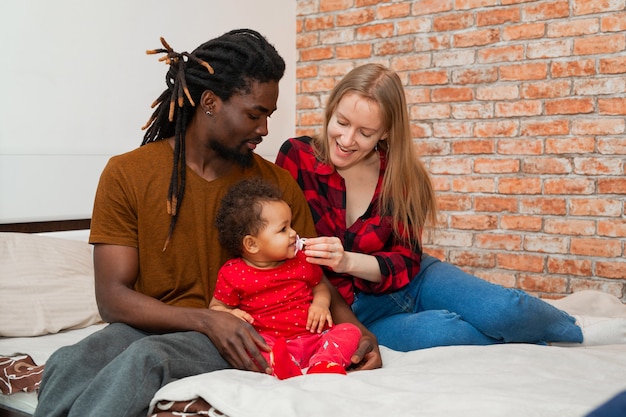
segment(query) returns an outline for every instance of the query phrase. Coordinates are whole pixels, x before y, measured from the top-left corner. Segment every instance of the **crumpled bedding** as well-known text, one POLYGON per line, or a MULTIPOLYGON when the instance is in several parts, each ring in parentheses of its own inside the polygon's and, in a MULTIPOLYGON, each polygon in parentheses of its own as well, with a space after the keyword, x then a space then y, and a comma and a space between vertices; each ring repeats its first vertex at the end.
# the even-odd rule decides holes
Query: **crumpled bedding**
MULTIPOLYGON (((343 417, 347 416, 374 417, 388 416, 461 417, 542 417, 582 417, 626 388, 626 344, 586 347, 565 347, 522 344, 506 344, 489 346, 464 346, 442 347, 404 353, 382 348, 384 367, 378 370, 354 372, 346 376, 317 374, 281 380, 263 374, 234 370, 226 370, 189 377, 170 383, 157 392, 152 402, 149 415, 153 417, 187 416, 270 417, 296 416, 301 417, 343 417)), ((551 303, 574 314, 604 317, 626 317, 626 306, 611 295, 593 291, 584 291, 551 303)))

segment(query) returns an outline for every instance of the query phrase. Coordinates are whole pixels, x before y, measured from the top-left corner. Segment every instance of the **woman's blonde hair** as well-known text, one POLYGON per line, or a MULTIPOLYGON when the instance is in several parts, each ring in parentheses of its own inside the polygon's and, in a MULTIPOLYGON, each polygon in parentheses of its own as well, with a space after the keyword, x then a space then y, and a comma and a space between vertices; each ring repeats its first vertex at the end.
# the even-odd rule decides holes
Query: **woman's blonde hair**
POLYGON ((388 162, 383 178, 383 185, 379 200, 380 213, 393 217, 394 231, 398 237, 413 245, 404 227, 412 228, 412 234, 417 238, 421 249, 421 233, 428 220, 434 226, 436 222, 436 199, 434 189, 428 172, 418 156, 412 141, 405 94, 400 78, 395 72, 379 64, 365 64, 352 70, 337 84, 331 92, 325 109, 323 135, 314 140, 314 148, 319 159, 327 164, 332 165, 329 157, 328 124, 340 100, 348 93, 354 93, 379 103, 383 124, 387 139, 379 141, 378 146, 386 152, 388 162))

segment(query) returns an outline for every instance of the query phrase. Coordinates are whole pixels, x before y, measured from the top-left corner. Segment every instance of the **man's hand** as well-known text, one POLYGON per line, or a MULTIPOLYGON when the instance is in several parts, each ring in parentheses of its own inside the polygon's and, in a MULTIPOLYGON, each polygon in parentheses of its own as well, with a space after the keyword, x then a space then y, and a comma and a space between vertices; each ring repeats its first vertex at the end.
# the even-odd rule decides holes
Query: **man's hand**
POLYGON ((382 367, 382 359, 376 337, 370 332, 368 331, 363 333, 357 349, 351 358, 352 365, 350 366, 349 370, 368 370, 380 368, 382 367))
POLYGON ((271 349, 264 340, 251 325, 232 314, 224 312, 212 310, 206 310, 210 312, 209 320, 205 321, 206 329, 205 334, 209 337, 224 359, 237 369, 260 372, 271 374, 272 370, 270 366, 261 353, 261 351, 270 352, 271 349))

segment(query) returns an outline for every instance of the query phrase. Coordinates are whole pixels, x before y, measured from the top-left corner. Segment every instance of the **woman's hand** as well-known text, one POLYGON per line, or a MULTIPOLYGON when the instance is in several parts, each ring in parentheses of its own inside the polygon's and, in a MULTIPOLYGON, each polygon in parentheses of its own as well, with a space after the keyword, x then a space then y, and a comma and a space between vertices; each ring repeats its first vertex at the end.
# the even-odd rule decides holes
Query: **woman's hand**
POLYGON ((307 257, 307 261, 311 263, 328 267, 334 271, 340 273, 347 272, 349 260, 349 252, 345 251, 342 243, 338 237, 318 237, 316 238, 307 238, 304 250, 304 252, 307 257))

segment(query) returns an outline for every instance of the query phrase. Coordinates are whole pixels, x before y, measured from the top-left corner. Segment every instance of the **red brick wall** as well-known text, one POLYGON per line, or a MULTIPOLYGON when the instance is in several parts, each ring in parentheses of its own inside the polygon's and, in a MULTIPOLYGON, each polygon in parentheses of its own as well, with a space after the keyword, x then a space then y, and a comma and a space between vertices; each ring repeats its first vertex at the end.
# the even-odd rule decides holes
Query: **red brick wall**
POLYGON ((297 133, 310 135, 319 132, 324 101, 335 82, 354 66, 368 62, 379 62, 397 70, 405 84, 414 139, 434 178, 441 211, 439 229, 433 234, 427 234, 427 251, 487 280, 522 289, 544 297, 557 297, 588 288, 611 293, 623 299, 626 283, 626 122, 626 9, 625 0, 427 0, 405 1, 357 0, 297 0, 297 133))

